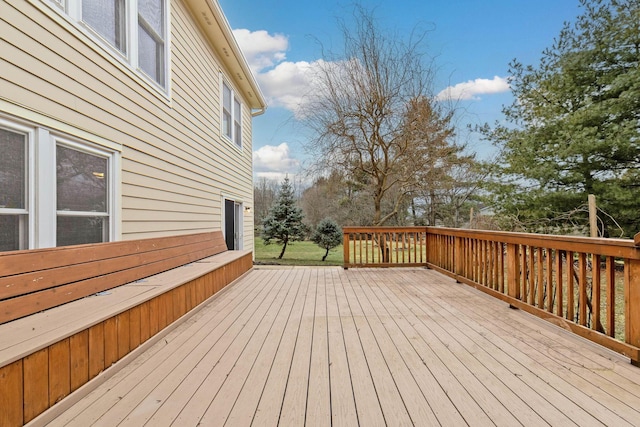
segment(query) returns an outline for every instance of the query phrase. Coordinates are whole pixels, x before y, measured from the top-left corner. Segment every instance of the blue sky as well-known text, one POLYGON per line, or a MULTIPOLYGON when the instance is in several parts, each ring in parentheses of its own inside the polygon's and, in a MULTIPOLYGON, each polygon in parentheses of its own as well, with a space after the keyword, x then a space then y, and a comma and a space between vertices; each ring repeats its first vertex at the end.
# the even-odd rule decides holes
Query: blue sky
MULTIPOLYGON (((427 40, 428 54, 435 56, 437 71, 434 92, 445 98, 447 93, 458 100, 460 133, 458 137, 482 158, 490 157, 494 150, 490 145, 462 129, 467 124, 491 123, 502 119, 501 106, 513 102, 507 81, 509 62, 515 58, 525 64, 537 64, 544 48, 550 47, 565 21, 574 21, 581 11, 578 0, 445 0, 373 1, 361 0, 361 5, 373 10, 383 28, 407 35, 415 28, 428 30, 427 40)), ((256 1, 252 0, 218 0, 269 104, 267 112, 253 120, 254 171, 256 176, 280 179, 286 174, 297 175, 309 157, 303 147, 306 137, 303 129, 296 125, 293 113, 307 82, 305 74, 321 56, 319 43, 337 49, 340 45, 337 17, 351 17, 353 1, 290 0, 256 1)))

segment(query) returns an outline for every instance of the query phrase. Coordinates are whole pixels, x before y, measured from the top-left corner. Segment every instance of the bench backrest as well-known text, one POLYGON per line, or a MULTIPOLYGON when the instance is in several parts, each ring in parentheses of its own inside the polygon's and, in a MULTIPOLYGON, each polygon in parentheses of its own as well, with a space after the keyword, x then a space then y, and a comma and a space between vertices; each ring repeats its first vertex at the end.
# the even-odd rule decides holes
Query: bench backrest
POLYGON ((128 283, 226 251, 227 247, 221 231, 196 234, 73 246, 0 253, 0 324, 128 283))

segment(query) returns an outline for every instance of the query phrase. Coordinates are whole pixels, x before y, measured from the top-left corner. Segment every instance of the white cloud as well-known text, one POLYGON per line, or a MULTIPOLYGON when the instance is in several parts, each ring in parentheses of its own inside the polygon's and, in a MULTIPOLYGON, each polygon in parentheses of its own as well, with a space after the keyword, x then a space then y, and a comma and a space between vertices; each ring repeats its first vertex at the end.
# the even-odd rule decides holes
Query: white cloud
POLYGON ((309 93, 312 82, 313 68, 317 63, 301 62, 282 62, 272 69, 258 75, 257 79, 270 105, 275 106, 283 107, 295 113, 304 102, 305 96, 309 93))
POLYGON ((479 78, 447 87, 436 95, 436 100, 460 100, 479 99, 478 95, 500 93, 510 91, 509 79, 497 76, 492 79, 485 79, 479 78))
POLYGON ((256 74, 263 70, 283 61, 286 59, 286 51, 288 48, 288 38, 281 34, 270 35, 267 31, 262 30, 256 31, 252 31, 245 29, 234 29, 233 33, 239 45, 251 68, 256 74))
POLYGON ((300 167, 300 161, 292 157, 288 143, 282 143, 277 146, 266 145, 253 152, 253 156, 254 170, 257 176, 265 176, 263 177, 278 176, 294 172, 300 167))

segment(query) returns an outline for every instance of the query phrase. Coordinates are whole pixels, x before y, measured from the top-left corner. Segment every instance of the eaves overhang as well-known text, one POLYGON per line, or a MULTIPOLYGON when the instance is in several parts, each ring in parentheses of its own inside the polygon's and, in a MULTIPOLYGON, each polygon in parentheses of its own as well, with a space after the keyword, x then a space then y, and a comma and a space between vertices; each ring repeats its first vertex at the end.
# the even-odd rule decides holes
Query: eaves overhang
POLYGON ((230 26, 217 0, 184 0, 191 10, 194 17, 201 27, 209 42, 229 72, 229 76, 241 91, 252 110, 252 115, 258 115, 263 113, 267 106, 266 101, 248 64, 233 34, 230 26))

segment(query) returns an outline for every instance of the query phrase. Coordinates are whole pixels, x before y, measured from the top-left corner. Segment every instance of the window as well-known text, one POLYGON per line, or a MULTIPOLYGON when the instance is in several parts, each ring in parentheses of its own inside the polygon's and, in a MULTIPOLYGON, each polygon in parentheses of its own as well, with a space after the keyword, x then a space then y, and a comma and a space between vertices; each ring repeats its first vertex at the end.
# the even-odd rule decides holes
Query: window
POLYGON ((242 147, 242 135, 241 114, 242 110, 240 101, 236 98, 234 93, 227 83, 223 81, 223 94, 222 117, 222 126, 223 134, 232 141, 240 148, 242 147))
POLYGON ((82 20, 108 41, 112 45, 123 53, 126 53, 126 17, 124 0, 82 0, 82 20))
POLYGON ((164 0, 138 0, 138 49, 139 67, 153 79, 164 87, 164 44, 164 0))
POLYGON ((117 237, 117 223, 113 213, 117 211, 117 181, 120 155, 112 148, 107 148, 54 133, 47 128, 6 119, 0 115, 0 251, 5 251, 101 242, 113 240, 117 237))
POLYGON ((126 62, 163 88, 167 87, 168 61, 168 45, 167 41, 169 24, 167 0, 67 0, 66 3, 58 0, 50 0, 60 7, 74 20, 83 24, 119 53, 118 58, 126 62))
POLYGON ((83 151, 76 148, 58 144, 56 150, 56 245, 61 246, 108 241, 109 233, 109 171, 108 158, 100 155, 83 151))
POLYGON ((28 134, 9 129, 0 126, 0 177, 0 251, 24 249, 28 248, 28 180, 28 134))

